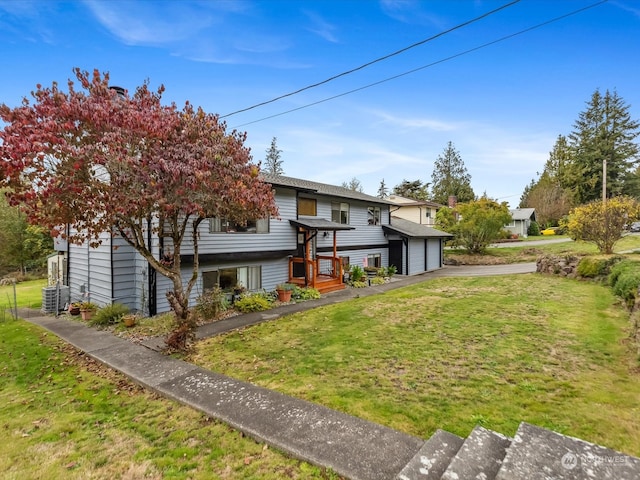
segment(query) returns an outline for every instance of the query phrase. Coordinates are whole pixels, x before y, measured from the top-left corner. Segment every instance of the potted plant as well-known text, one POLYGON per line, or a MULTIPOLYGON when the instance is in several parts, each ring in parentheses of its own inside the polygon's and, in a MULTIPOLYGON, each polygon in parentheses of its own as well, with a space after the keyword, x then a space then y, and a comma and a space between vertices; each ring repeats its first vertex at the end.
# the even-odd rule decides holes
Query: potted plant
POLYGON ((122 321, 125 326, 129 328, 135 326, 137 318, 138 317, 134 314, 126 314, 122 317, 122 321))
POLYGON ((69 304, 68 310, 69 314, 74 315, 79 315, 80 313, 80 306, 82 302, 73 302, 69 304))
POLYGON ((293 291, 295 289, 295 285, 288 283, 285 283, 276 285, 276 291, 278 295, 278 300, 281 302, 290 302, 293 291))
POLYGON ((81 302, 79 305, 79 309, 82 319, 86 321, 90 320, 95 312, 97 308, 97 305, 87 301, 88 302, 81 302))

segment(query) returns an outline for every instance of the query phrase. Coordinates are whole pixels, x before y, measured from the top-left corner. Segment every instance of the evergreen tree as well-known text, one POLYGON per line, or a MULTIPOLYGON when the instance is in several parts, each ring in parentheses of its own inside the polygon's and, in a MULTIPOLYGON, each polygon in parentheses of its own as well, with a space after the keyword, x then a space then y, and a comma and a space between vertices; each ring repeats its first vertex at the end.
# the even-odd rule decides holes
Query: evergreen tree
POLYGON ((276 143, 276 137, 273 137, 270 147, 266 151, 267 154, 264 161, 263 170, 266 173, 277 175, 283 175, 284 171, 282 167, 283 160, 281 160, 281 156, 282 150, 278 149, 276 143))
POLYGON ((387 197, 388 195, 388 190, 386 185, 384 179, 382 179, 379 187, 377 193, 378 198, 382 198, 383 199, 387 197))
POLYGON ((393 188, 393 194, 407 198, 418 200, 428 200, 428 188, 430 184, 428 183, 423 184, 421 180, 409 181, 405 179, 400 183, 393 188))
POLYGON ((342 183, 342 187, 358 193, 364 193, 364 191, 361 182, 355 177, 354 177, 348 182, 344 182, 342 183))
POLYGON ((561 218, 568 214, 572 204, 570 191, 564 188, 563 184, 566 180, 567 167, 573 159, 565 136, 559 135, 546 163, 542 173, 537 181, 533 180, 525 189, 521 198, 520 207, 531 207, 536 209, 537 222, 543 225, 557 225, 561 218))
POLYGON ((471 179, 458 151, 456 150, 451 141, 449 141, 442 154, 438 156, 434 164, 434 169, 432 175, 432 201, 447 205, 449 196, 455 196, 458 202, 469 202, 475 199, 475 195, 471 186, 471 179))
POLYGON ((580 113, 574 125, 574 130, 569 136, 569 145, 572 151, 572 158, 563 175, 563 183, 572 191, 575 203, 580 204, 602 198, 603 182, 603 167, 606 161, 606 197, 618 196, 626 191, 625 182, 632 179, 635 174, 634 170, 638 163, 639 148, 634 140, 640 133, 640 123, 630 118, 629 107, 615 91, 611 93, 607 90, 604 96, 596 89, 587 105, 587 109, 580 113))

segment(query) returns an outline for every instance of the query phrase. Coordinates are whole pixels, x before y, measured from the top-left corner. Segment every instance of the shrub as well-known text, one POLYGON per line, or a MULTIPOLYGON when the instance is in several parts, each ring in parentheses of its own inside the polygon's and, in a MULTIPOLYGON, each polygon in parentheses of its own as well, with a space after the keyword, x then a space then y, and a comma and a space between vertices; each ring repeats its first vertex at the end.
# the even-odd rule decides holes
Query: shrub
POLYGON ((607 263, 606 259, 587 256, 582 258, 579 262, 577 266, 577 274, 583 277, 594 278, 605 274, 607 267, 607 263))
POLYGON ((89 324, 93 326, 105 326, 118 323, 123 316, 129 313, 129 308, 121 304, 115 303, 98 309, 94 316, 89 320, 89 324))
POLYGON ((293 299, 302 301, 306 300, 319 299, 321 296, 320 292, 316 288, 310 287, 303 287, 305 288, 296 287, 293 292, 292 297, 293 299))
POLYGON ((365 275, 363 268, 357 265, 352 265, 350 271, 350 279, 352 283, 361 281, 365 275))
POLYGON ((540 234, 540 228, 538 223, 534 221, 532 221, 529 226, 528 229, 527 234, 530 236, 539 236, 540 234))
POLYGON ((392 265, 389 265, 386 269, 386 275, 387 277, 391 277, 397 273, 397 270, 396 266, 392 265))
POLYGON ((362 281, 353 281, 349 284, 354 288, 364 288, 368 286, 368 285, 366 282, 362 281))
POLYGON ((627 260, 619 262, 611 268, 611 272, 609 276, 609 282, 614 293, 625 301, 626 305, 630 307, 634 304, 640 284, 640 262, 627 260))
POLYGON ((605 257, 598 257, 588 256, 581 259, 577 267, 577 274, 583 277, 593 278, 601 276, 606 276, 610 274, 612 267, 624 259, 624 257, 615 255, 617 256, 605 257))
POLYGON ((383 276, 377 276, 370 279, 370 284, 373 285, 379 285, 384 284, 386 283, 383 276))
POLYGON ((206 291, 197 298, 195 307, 194 308, 196 315, 200 318, 206 320, 214 320, 220 317, 222 313, 226 311, 229 307, 229 304, 225 294, 218 285, 214 287, 214 288, 206 291))
POLYGON ((262 311, 269 310, 272 306, 270 301, 264 295, 260 294, 249 294, 243 296, 234 302, 234 308, 243 313, 262 311))
POLYGON ((278 284, 276 287, 276 292, 277 290, 288 291, 294 291, 296 287, 296 285, 289 283, 281 283, 283 284, 278 284))

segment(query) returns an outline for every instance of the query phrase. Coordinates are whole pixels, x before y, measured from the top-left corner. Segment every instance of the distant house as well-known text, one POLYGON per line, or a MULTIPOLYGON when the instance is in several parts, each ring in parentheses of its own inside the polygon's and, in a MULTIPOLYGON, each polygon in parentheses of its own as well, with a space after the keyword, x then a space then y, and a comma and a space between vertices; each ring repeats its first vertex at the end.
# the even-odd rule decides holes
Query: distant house
MULTIPOLYGON (((224 218, 212 218, 201 222, 199 234, 199 278, 191 299, 192 304, 203 291, 217 285, 230 292, 237 284, 251 291, 273 290, 278 283, 286 282, 316 287, 323 293, 344 288, 343 271, 350 265, 382 267, 395 264, 399 274, 412 275, 443 267, 443 241, 449 234, 392 215, 395 203, 340 187, 288 177, 264 174, 264 181, 273 186, 280 218, 258 219, 239 226, 224 218)), ((157 274, 145 259, 119 237, 105 232, 99 247, 61 243, 59 248, 66 259, 66 280, 72 301, 88 297, 99 305, 121 303, 136 311, 152 315, 170 310, 165 293, 174 287, 166 277, 157 274)), ((170 237, 148 234, 149 249, 159 258, 172 250, 170 237)), ((184 280, 190 278, 194 249, 185 241, 181 249, 184 280)))
POLYGON ((512 217, 512 222, 504 227, 508 230, 512 233, 525 238, 528 236, 528 229, 532 222, 536 221, 534 208, 521 208, 509 210, 512 217))
POLYGON ((408 220, 421 225, 434 226, 435 222, 436 213, 444 205, 428 201, 411 199, 397 195, 391 195, 385 198, 393 204, 391 208, 391 214, 396 217, 408 220))

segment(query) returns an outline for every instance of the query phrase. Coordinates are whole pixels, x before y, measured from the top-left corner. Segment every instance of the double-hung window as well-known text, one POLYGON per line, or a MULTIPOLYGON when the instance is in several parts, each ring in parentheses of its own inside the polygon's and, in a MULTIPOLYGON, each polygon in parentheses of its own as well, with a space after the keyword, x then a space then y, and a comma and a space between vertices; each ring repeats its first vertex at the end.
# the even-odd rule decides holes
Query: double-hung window
POLYGON ((261 266, 247 266, 243 267, 222 268, 217 270, 203 272, 202 277, 204 291, 211 290, 217 285, 224 291, 230 291, 239 286, 251 291, 259 290, 262 288, 261 283, 261 266))
POLYGON ((349 204, 342 202, 332 202, 331 206, 332 220, 334 222, 342 224, 349 224, 349 204))
POLYGON ((227 233, 269 233, 269 218, 254 220, 248 220, 244 223, 240 222, 236 222, 223 218, 209 218, 209 233, 221 233, 219 232, 227 233))
POLYGON ((368 208, 368 225, 378 225, 380 224, 381 212, 380 207, 376 207, 370 206, 368 208))

